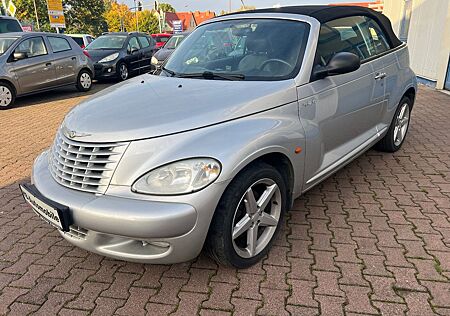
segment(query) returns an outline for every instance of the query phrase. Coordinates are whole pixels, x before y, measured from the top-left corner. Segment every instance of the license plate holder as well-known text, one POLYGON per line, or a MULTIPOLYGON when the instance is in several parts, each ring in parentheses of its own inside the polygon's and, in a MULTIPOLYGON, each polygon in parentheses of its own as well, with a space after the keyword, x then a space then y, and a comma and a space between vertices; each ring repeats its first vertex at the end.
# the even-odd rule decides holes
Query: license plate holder
POLYGON ((26 184, 20 184, 19 186, 23 196, 25 200, 32 208, 35 213, 46 222, 62 231, 67 232, 70 230, 69 227, 71 223, 69 208, 56 202, 50 200, 44 196, 38 191, 34 185, 26 184))

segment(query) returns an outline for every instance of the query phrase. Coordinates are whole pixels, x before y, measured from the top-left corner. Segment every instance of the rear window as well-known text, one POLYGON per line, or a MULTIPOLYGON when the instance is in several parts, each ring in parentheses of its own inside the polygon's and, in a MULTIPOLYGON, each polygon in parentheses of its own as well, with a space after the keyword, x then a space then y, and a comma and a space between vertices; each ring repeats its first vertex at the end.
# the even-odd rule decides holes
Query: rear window
POLYGON ((20 32, 22 32, 22 29, 20 25, 16 20, 12 19, 1 19, 0 17, 0 33, 20 32))
POLYGON ((53 37, 49 36, 48 39, 54 53, 66 51, 71 50, 71 47, 69 43, 66 39, 57 37, 53 37))

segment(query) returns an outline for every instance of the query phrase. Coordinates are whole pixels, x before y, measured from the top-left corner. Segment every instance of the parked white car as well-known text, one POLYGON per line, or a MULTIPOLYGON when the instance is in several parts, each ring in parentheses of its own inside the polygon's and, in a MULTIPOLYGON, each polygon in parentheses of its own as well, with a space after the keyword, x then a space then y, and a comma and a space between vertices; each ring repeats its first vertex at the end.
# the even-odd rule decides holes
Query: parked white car
POLYGON ((93 40, 94 42, 95 37, 91 35, 87 34, 64 34, 70 37, 83 49, 87 47, 93 40))

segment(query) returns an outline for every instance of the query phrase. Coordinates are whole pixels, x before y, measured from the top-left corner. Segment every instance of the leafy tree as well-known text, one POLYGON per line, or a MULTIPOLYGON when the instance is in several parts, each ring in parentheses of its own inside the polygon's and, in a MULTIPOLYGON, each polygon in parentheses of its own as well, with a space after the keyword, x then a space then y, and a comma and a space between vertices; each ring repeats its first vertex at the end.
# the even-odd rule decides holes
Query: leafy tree
MULTIPOLYGON (((145 11, 138 12, 138 17, 139 31, 141 32, 145 32, 151 34, 160 32, 159 31, 159 24, 158 19, 152 11, 148 10, 143 10, 145 11)), ((132 14, 131 18, 128 24, 130 28, 128 31, 132 30, 136 30, 136 15, 132 14)))
POLYGON ((111 3, 109 10, 104 13, 104 17, 106 21, 108 27, 108 31, 112 32, 116 32, 124 30, 125 31, 130 31, 135 28, 130 22, 133 18, 133 13, 129 10, 128 6, 124 4, 120 4, 115 1, 111 3))
MULTIPOLYGON (((33 0, 15 0, 14 2, 17 8, 16 16, 19 20, 24 21, 33 21, 35 30, 37 30, 36 16, 35 14, 33 0)), ((45 31, 56 31, 50 27, 50 21, 49 23, 47 4, 46 0, 36 0, 36 4, 40 29, 38 30, 45 31)))
POLYGON ((105 2, 102 0, 65 0, 64 3, 66 10, 65 15, 66 19, 67 33, 86 33, 96 35, 98 35, 107 30, 107 25, 104 17, 105 11, 105 2))
POLYGON ((163 11, 164 12, 174 12, 174 13, 176 12, 172 5, 167 3, 160 3, 158 9, 163 11))

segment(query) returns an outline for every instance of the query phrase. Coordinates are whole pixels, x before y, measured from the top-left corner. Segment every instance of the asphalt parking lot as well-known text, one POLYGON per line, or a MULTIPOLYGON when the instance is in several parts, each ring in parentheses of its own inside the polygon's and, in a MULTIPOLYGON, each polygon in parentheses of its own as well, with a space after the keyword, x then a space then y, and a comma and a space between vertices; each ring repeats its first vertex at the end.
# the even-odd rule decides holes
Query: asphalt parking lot
MULTIPOLYGON (((267 258, 259 264, 247 270, 238 270, 218 266, 203 254, 192 262, 167 266, 134 264, 108 259, 79 249, 68 244, 51 228, 35 216, 23 200, 17 184, 28 181, 33 160, 42 150, 49 147, 65 113, 87 96, 69 89, 19 99, 14 109, 0 112, 0 314, 23 315, 34 313, 45 315, 165 315, 173 312, 179 315, 316 315, 377 315, 450 315, 450 96, 421 86, 412 116, 412 124, 404 149, 393 155, 370 151, 298 200, 288 217, 286 227, 267 258)), ((94 91, 99 91, 110 84, 94 85, 94 91)))

